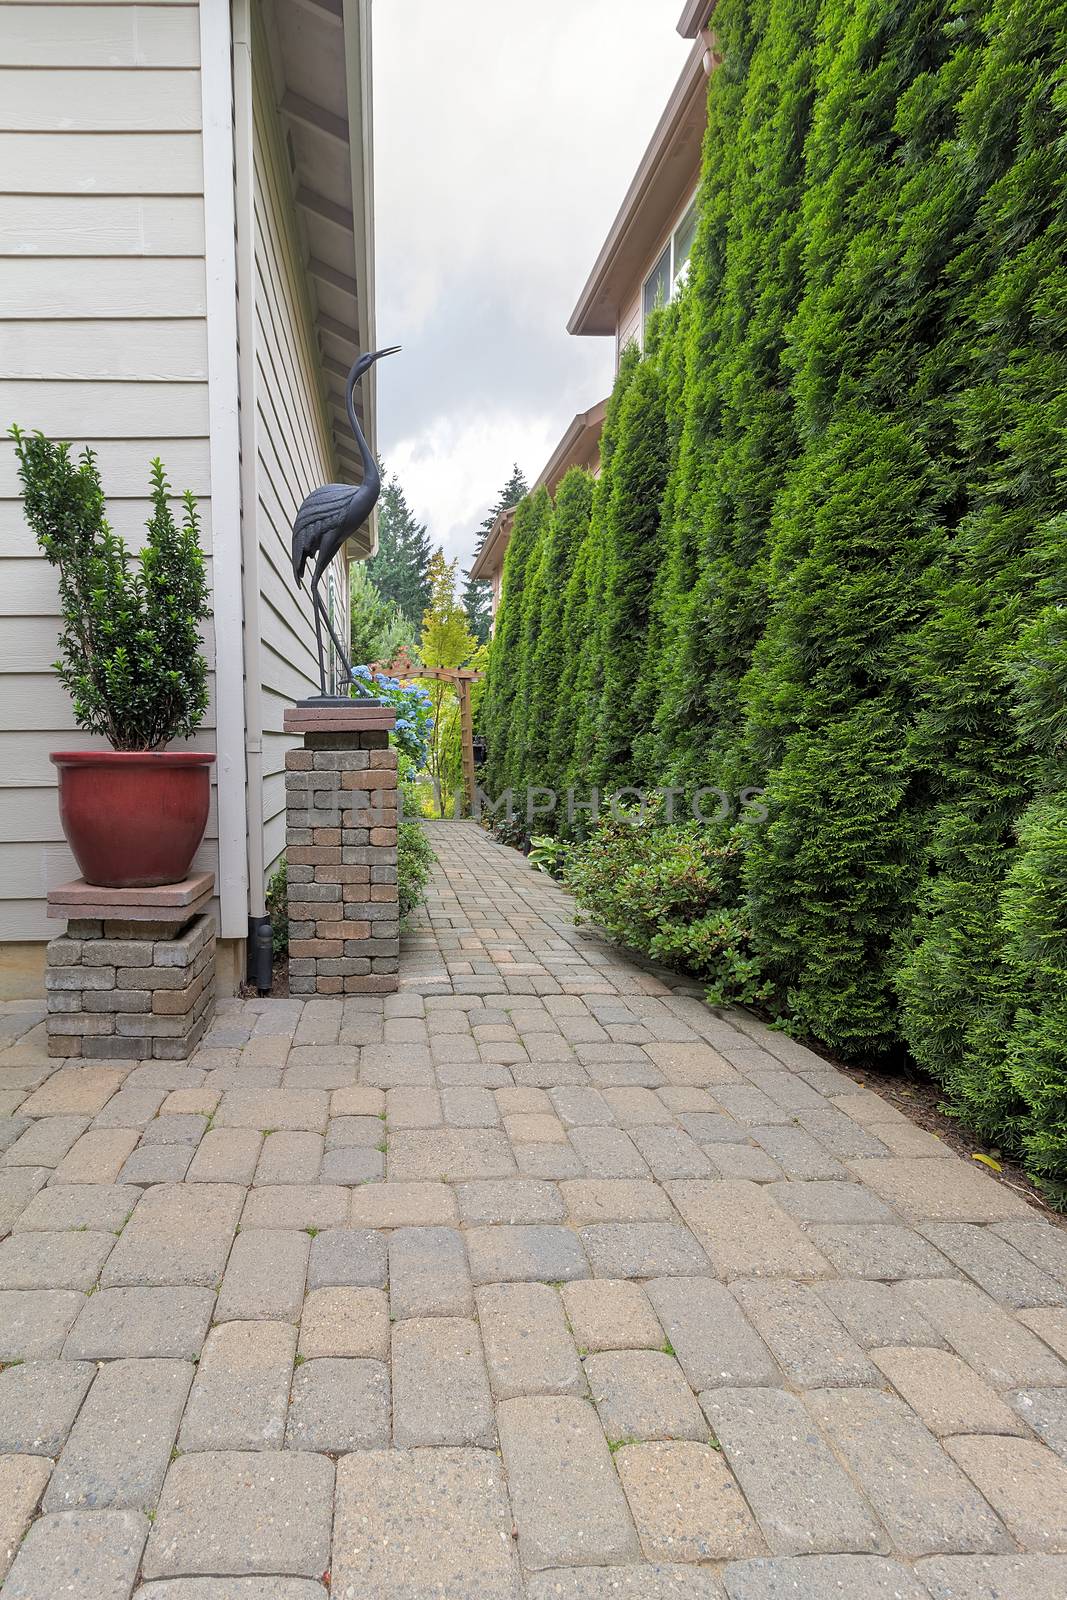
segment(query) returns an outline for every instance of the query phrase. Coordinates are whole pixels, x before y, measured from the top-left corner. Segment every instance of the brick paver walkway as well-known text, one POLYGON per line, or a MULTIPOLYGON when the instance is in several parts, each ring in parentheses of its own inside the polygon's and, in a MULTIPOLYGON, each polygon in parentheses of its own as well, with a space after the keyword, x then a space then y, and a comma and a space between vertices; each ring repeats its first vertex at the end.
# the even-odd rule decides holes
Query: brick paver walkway
POLYGON ((676 1600, 1063 1600, 1067 1587, 1067 1389, 1067 1234, 828 1064, 740 1014, 714 1014, 689 985, 657 975, 576 928, 567 896, 469 823, 433 828, 441 866, 403 957, 404 992, 394 998, 232 1003, 191 1063, 66 1065, 49 1061, 31 1008, 2 1008, 0 1218, 0 1438, 0 1565, 15 1555, 3 1600, 323 1600, 676 1600))

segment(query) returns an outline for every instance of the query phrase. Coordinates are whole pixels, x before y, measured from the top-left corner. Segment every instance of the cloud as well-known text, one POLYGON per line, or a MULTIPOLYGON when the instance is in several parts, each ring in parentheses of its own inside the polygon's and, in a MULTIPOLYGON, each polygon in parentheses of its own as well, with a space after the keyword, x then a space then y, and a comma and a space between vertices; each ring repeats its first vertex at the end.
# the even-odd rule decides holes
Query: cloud
POLYGON ((675 32, 679 0, 540 0, 536 7, 498 0, 389 0, 374 10, 377 319, 380 343, 403 342, 405 353, 379 371, 379 446, 389 469, 398 473, 413 507, 448 553, 469 560, 475 530, 516 458, 531 479, 538 473, 573 415, 601 399, 610 387, 615 354, 612 339, 572 339, 565 325, 690 47, 675 32))

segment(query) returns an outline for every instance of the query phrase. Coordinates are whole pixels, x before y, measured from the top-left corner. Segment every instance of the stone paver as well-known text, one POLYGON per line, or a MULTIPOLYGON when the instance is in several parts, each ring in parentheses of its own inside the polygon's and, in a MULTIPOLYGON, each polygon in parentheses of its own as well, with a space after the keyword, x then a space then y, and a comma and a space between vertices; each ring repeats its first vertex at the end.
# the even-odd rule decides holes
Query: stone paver
POLYGON ((511 1530, 511 1513, 501 1463, 491 1451, 470 1449, 364 1451, 344 1457, 337 1469, 337 1503, 332 1574, 334 1593, 346 1600, 363 1600, 375 1595, 396 1600, 419 1600, 426 1595, 428 1574, 441 1600, 469 1595, 484 1600, 521 1600, 522 1590, 511 1530))
POLYGON ((482 1287, 477 1294, 478 1314, 493 1395, 499 1400, 534 1394, 583 1394, 587 1388, 585 1376, 556 1291, 545 1283, 510 1283, 482 1287))
POLYGON ((195 1358, 201 1353, 215 1297, 211 1290, 195 1288, 176 1289, 131 1287, 100 1290, 86 1300, 62 1350, 66 1359, 115 1359, 124 1357, 195 1358))
POLYGON ((1008 1405, 957 1356, 940 1349, 897 1347, 872 1351, 872 1360, 902 1397, 934 1434, 942 1436, 966 1433, 1024 1433, 1023 1427, 1008 1405))
POLYGON ((140 1512, 115 1510, 99 1512, 63 1512, 44 1516, 31 1526, 4 1584, 4 1600, 55 1600, 63 1594, 95 1600, 127 1600, 136 1576, 149 1527, 148 1519, 140 1512))
POLYGON ((389 1370, 385 1363, 371 1360, 322 1358, 304 1362, 294 1372, 284 1441, 290 1448, 337 1452, 388 1445, 390 1432, 390 1393, 389 1370))
POLYGON ((537 1281, 556 1282, 589 1276, 589 1267, 578 1236, 565 1227, 529 1225, 509 1226, 502 1225, 470 1230, 467 1235, 467 1246, 472 1276, 476 1284, 510 1281, 537 1281))
POLYGON ((388 1263, 391 1315, 394 1319, 431 1316, 468 1317, 473 1314, 474 1300, 463 1237, 458 1230, 449 1228, 399 1228, 390 1235, 388 1250, 388 1263))
POLYGON ((101 1268, 116 1243, 113 1234, 86 1231, 60 1232, 29 1231, 11 1236, 0 1244, 0 1290, 33 1290, 59 1288, 87 1291, 96 1283, 101 1268))
POLYGON ((792 1220, 759 1185, 738 1180, 723 1179, 718 1181, 684 1180, 668 1185, 668 1192, 686 1222, 709 1252, 716 1275, 726 1278, 764 1276, 794 1278, 816 1278, 833 1275, 833 1268, 792 1220))
POLYGON ((797 1398, 778 1389, 722 1388, 701 1395, 703 1409, 771 1549, 782 1554, 880 1551, 886 1547, 885 1536, 851 1481, 820 1437, 809 1413, 797 1398))
POLYGON ((65 1445, 45 1496, 45 1511, 113 1508, 128 1509, 149 1508, 156 1503, 193 1376, 191 1362, 147 1359, 114 1361, 102 1366, 65 1445))
POLYGON ((728 1600, 800 1600, 884 1600, 928 1600, 928 1591, 908 1570, 891 1560, 870 1556, 830 1555, 800 1557, 760 1558, 731 1565, 725 1570, 724 1579, 728 1600))
POLYGON ((734 1296, 792 1384, 799 1389, 836 1386, 849 1387, 879 1383, 878 1373, 856 1342, 831 1313, 811 1285, 768 1280, 734 1282, 734 1296))
POLYGON ((344 1287, 314 1289, 309 1292, 304 1302, 299 1339, 299 1353, 306 1359, 318 1357, 354 1357, 384 1359, 388 1356, 389 1336, 389 1312, 387 1296, 379 1290, 344 1287))
POLYGON ((606 1442, 592 1407, 584 1400, 561 1397, 539 1397, 508 1400, 497 1407, 501 1446, 518 1534, 520 1555, 525 1565, 534 1570, 563 1565, 604 1565, 636 1558, 638 1551, 637 1535, 606 1442))
POLYGON ((656 1278, 647 1285, 649 1298, 691 1386, 697 1391, 722 1385, 739 1386, 780 1383, 780 1373, 775 1360, 726 1287, 709 1278, 656 1278))
POLYGON ((865 1490, 900 1552, 913 1556, 983 1550, 993 1552, 1012 1548, 1001 1523, 925 1428, 898 1398, 876 1391, 821 1391, 808 1395, 808 1405, 823 1432, 830 1438, 865 1490))
POLYGON ((306 1231, 251 1229, 240 1233, 234 1240, 222 1280, 214 1315, 217 1321, 242 1318, 254 1320, 281 1319, 297 1323, 302 1311, 312 1241, 306 1231))
POLYGON ((917 1564, 916 1570, 932 1600, 1061 1600, 1067 1580, 1067 1557, 1035 1554, 1022 1555, 943 1557, 924 1560, 917 1564))
POLYGON ((1029 1439, 986 1436, 963 1436, 947 1441, 946 1449, 1000 1516, 1017 1543, 1030 1549, 1067 1553, 1067 1465, 1044 1445, 1029 1439))
POLYGON ((396 995, 223 1001, 213 1028, 191 1061, 57 1063, 47 1056, 40 1010, 0 1002, 0 1500, 6 1549, 30 1522, 3 1596, 163 1600, 353 1600, 996 1600, 1059 1600, 1067 1588, 1067 1230, 823 1058, 745 1013, 709 1009, 698 985, 614 947, 575 919, 566 891, 470 823, 429 824, 439 859, 423 906, 410 916, 396 995))
POLYGON ((96 1372, 94 1365, 86 1362, 19 1361, 0 1372, 0 1453, 33 1454, 56 1458, 60 1452, 96 1372))
POLYGON ((577 1281, 564 1285, 561 1292, 568 1320, 581 1353, 628 1349, 662 1349, 665 1336, 644 1288, 630 1281, 597 1279, 577 1281))
POLYGON ((665 1439, 708 1440, 708 1426, 675 1358, 663 1351, 633 1350, 590 1355, 585 1362, 586 1376, 608 1443, 665 1439))
POLYGON ((706 1443, 680 1442, 631 1443, 618 1451, 614 1460, 639 1534, 643 1552, 650 1561, 691 1562, 729 1559, 757 1553, 766 1547, 739 1488, 719 1453, 706 1443))
POLYGON ((393 1423, 394 1443, 400 1448, 415 1446, 495 1446, 496 1436, 492 1400, 478 1325, 472 1319, 443 1318, 414 1319, 394 1325, 392 1340, 393 1423))
POLYGON ((39 1504, 51 1471, 51 1463, 39 1455, 0 1454, 0 1583, 16 1554, 24 1532, 39 1504))
POLYGON ((287 1322, 229 1321, 212 1328, 201 1355, 178 1441, 181 1450, 255 1450, 278 1447, 282 1440, 294 1358, 296 1353, 296 1329, 287 1322))
POLYGON ((1067 1389, 1035 1389, 1015 1392, 1011 1397, 1017 1416, 1063 1459, 1067 1462, 1067 1389))
POLYGON ((271 1573, 283 1576, 320 1576, 329 1562, 334 1465, 325 1455, 285 1450, 255 1453, 227 1452, 188 1453, 171 1463, 143 1562, 145 1577, 271 1573))
POLYGON ((222 1277, 233 1236, 244 1201, 244 1190, 235 1185, 187 1184, 165 1184, 145 1192, 111 1254, 101 1278, 103 1287, 192 1285, 212 1288, 222 1277))
POLYGON ((75 1291, 53 1290, 33 1291, 0 1291, 0 1362, 11 1362, 45 1358, 60 1355, 71 1327, 87 1303, 84 1295, 75 1291))

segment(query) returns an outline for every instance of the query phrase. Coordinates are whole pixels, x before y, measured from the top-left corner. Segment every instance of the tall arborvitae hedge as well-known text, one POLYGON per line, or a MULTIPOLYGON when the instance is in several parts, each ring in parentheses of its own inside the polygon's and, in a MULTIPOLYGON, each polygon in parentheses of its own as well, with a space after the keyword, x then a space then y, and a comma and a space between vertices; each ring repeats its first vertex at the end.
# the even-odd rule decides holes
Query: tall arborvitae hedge
POLYGON ((589 530, 592 503, 592 478, 576 467, 565 475, 559 486, 545 544, 540 576, 541 597, 536 639, 533 647, 528 720, 531 755, 526 779, 530 784, 558 788, 559 769, 569 752, 568 730, 554 726, 563 687, 572 670, 570 648, 564 627, 568 582, 574 569, 578 551, 589 530))
POLYGON ((529 631, 526 626, 526 592, 528 577, 540 566, 542 538, 550 522, 552 509, 549 494, 543 488, 521 501, 516 511, 504 565, 502 598, 497 617, 482 705, 482 726, 488 740, 489 760, 485 776, 488 789, 498 794, 524 781, 525 721, 517 718, 529 673, 525 661, 529 631))
POLYGON ((786 1024, 857 1059, 908 1053, 942 1080, 951 1103, 1067 1197, 1067 805, 1064 801, 1067 563, 1067 0, 720 0, 713 20, 723 60, 711 79, 697 243, 682 298, 653 322, 645 352, 626 351, 609 411, 588 526, 560 539, 560 512, 528 511, 513 543, 488 695, 495 768, 519 788, 562 771, 573 786, 676 783, 764 789, 765 821, 736 807, 728 848, 741 861, 734 913, 770 1004, 786 1024), (526 573, 535 571, 536 620, 519 616, 526 573))

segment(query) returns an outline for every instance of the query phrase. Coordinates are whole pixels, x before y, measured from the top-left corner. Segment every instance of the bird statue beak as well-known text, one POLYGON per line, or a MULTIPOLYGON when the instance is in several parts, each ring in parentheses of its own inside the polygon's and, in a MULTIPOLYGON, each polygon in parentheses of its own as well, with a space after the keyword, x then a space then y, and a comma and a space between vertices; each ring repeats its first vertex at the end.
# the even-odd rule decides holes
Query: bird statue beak
POLYGON ((381 358, 401 351, 402 346, 394 346, 377 351, 372 355, 372 360, 375 361, 381 358))

